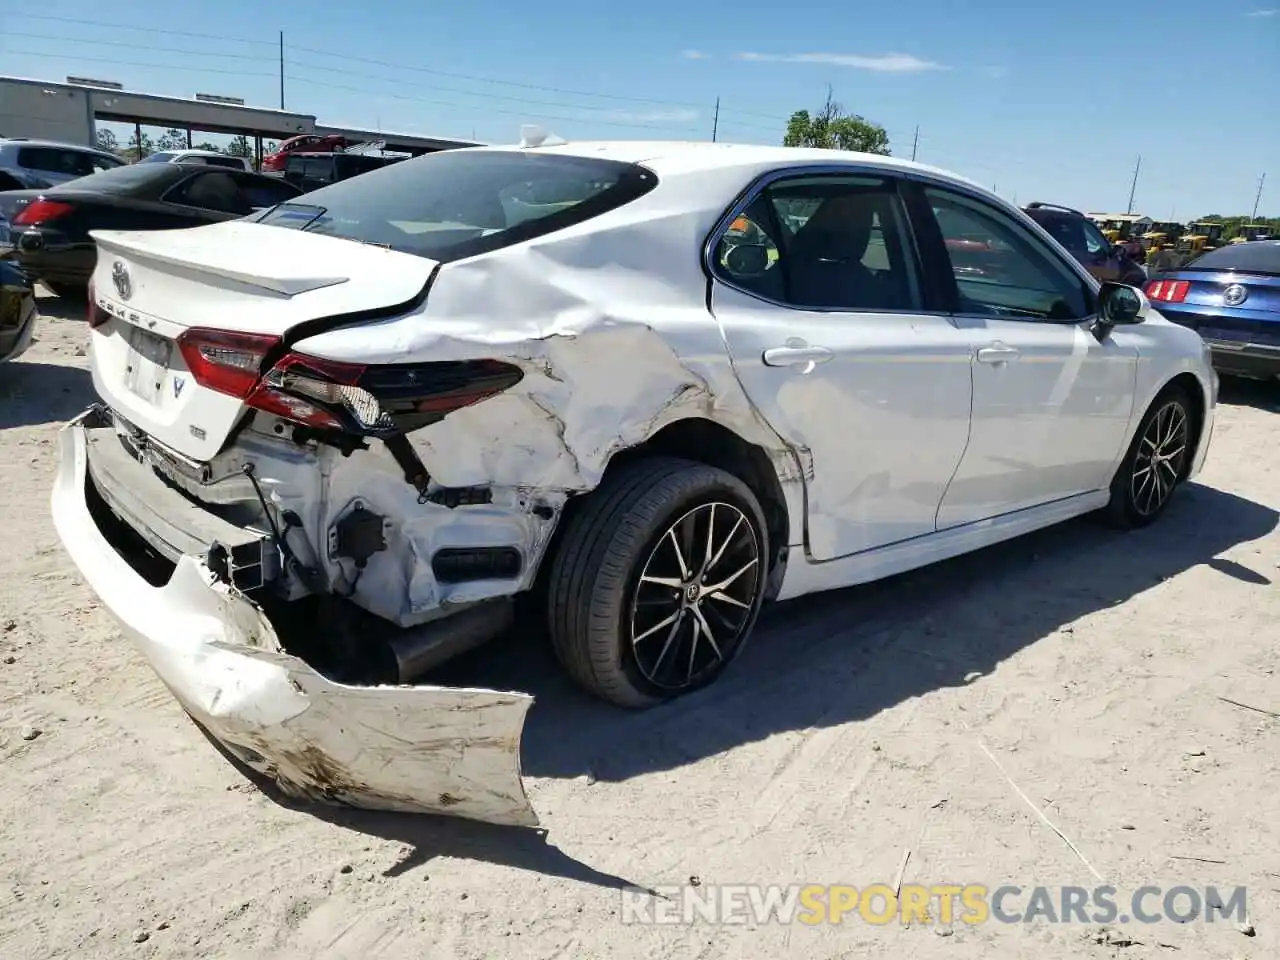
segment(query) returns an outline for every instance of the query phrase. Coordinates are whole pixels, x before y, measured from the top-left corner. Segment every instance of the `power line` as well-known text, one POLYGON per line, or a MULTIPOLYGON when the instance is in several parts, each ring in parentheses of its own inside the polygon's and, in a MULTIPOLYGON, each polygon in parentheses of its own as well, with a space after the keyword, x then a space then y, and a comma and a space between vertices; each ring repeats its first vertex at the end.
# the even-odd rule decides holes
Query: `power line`
MULTIPOLYGON (((137 42, 105 40, 105 39, 71 38, 40 34, 14 31, 7 31, 5 36, 27 39, 33 39, 68 44, 79 44, 137 49, 137 42)), ((166 48, 164 52, 185 56, 198 56, 219 59, 242 60, 263 62, 263 54, 243 54, 183 49, 166 48)), ((76 55, 73 59, 87 59, 76 55)))
MULTIPOLYGON (((607 111, 615 108, 600 105, 568 103, 533 99, 489 92, 416 82, 408 84, 402 79, 329 66, 290 57, 284 62, 291 66, 362 79, 412 86, 465 96, 498 100, 552 108, 595 111, 607 111)), ((90 40, 86 38, 69 38, 26 32, 9 32, 9 36, 48 41, 62 44, 75 43, 136 49, 136 43, 108 40, 90 40)), ((269 76, 264 73, 233 71, 164 64, 141 64, 136 62, 78 56, 73 58, 90 62, 109 62, 127 65, 191 71, 207 71, 213 73, 229 73, 246 76, 269 76)), ((165 51, 176 55, 261 62, 263 57, 257 54, 244 54, 171 48, 165 51)), ((647 98, 631 98, 594 93, 575 95, 580 95, 610 98, 620 102, 631 102, 694 109, 693 105, 687 105, 672 101, 664 101, 647 98)), ((746 121, 732 120, 736 126, 776 132, 776 127, 746 121)), ((421 70, 435 74, 444 72, 431 71, 406 65, 397 67, 387 63, 389 69, 421 70)), ((294 78, 305 83, 322 83, 307 77, 294 74, 294 78)), ((518 86, 534 89, 557 90, 533 85, 522 84, 518 86)), ((290 51, 310 49, 290 45, 290 51)), ((41 55, 58 55, 52 52, 33 51, 41 55)), ((281 32, 280 45, 283 57, 283 36, 281 32)), ((481 80, 486 82, 501 83, 505 81, 481 80)), ((736 112, 724 107, 723 112, 736 112)), ((359 90, 355 92, 369 93, 373 91, 359 90)))
POLYGON ((1133 206, 1136 190, 1136 186, 1141 164, 1141 157, 1139 154, 1135 167, 1126 214, 1132 214, 1133 206))
POLYGON ((1266 175, 1265 171, 1259 179, 1258 186, 1250 222, 1256 222, 1257 216, 1266 175))
MULTIPOLYGON (((656 119, 648 124, 631 121, 609 120, 593 117, 569 117, 528 110, 518 111, 486 106, 488 112, 529 118, 528 117, 572 123, 590 123, 598 125, 646 130, 652 132, 668 129, 690 130, 690 127, 676 126, 670 122, 656 119)), ((375 95, 409 102, 441 106, 457 109, 476 109, 473 105, 460 104, 399 94, 370 91, 364 88, 335 84, 307 79, 302 82, 316 86, 368 95, 375 95)))
MULTIPOLYGON (((289 50, 336 58, 349 63, 362 63, 394 69, 466 80, 569 95, 621 101, 696 108, 697 104, 569 89, 444 71, 408 64, 400 64, 333 51, 291 44, 289 50)), ((14 14, 14 18, 24 18, 129 30, 168 35, 195 37, 208 40, 255 43, 276 46, 276 41, 253 40, 215 35, 81 19, 28 14, 14 14)), ((104 43, 108 41, 86 40, 70 42, 104 43)), ((66 42, 65 37, 41 37, 66 42)), ((324 65, 320 68, 331 71, 335 68, 324 65)), ((133 46, 115 41, 113 45, 133 46)))
MULTIPOLYGON (((241 77, 263 77, 276 80, 276 73, 264 73, 246 72, 242 70, 229 70, 187 65, 146 63, 134 61, 121 60, 117 58, 101 58, 77 55, 71 58, 79 62, 115 64, 122 66, 130 66, 148 69, 158 69, 189 72, 220 74, 241 77)), ((39 56, 61 56, 57 53, 42 51, 26 51, 39 56)))
POLYGON ((26 19, 119 29, 148 33, 187 37, 220 41, 275 46, 275 42, 262 40, 166 29, 151 27, 134 26, 115 22, 105 22, 85 19, 23 13, 12 13, 11 16, 17 19, 26 19))
MULTIPOLYGON (((394 71, 402 71, 515 88, 624 103, 634 103, 690 109, 701 109, 693 103, 581 90, 458 73, 298 45, 290 45, 288 50, 341 60, 345 63, 363 63, 394 71)), ((187 37, 222 42, 242 43, 281 48, 282 36, 273 41, 117 23, 79 18, 20 13, 12 17, 163 35, 187 37)), ((789 119, 781 115, 727 106, 721 104, 719 122, 741 128, 778 133, 777 126, 736 119, 733 115, 769 120, 781 125, 789 119)), ((608 108, 521 98, 482 91, 472 91, 419 83, 418 86, 466 96, 483 97, 533 105, 576 110, 604 110, 608 108)), ((150 64, 88 56, 74 58, 89 62, 244 76, 265 77, 269 74, 195 67, 187 65, 150 64)), ((329 73, 400 84, 406 83, 402 78, 379 76, 289 57, 285 63, 329 73)), ((10 36, 47 40, 60 44, 74 43, 135 48, 135 43, 116 40, 79 38, 10 32, 10 36)), ((218 51, 169 50, 183 56, 259 61, 265 59, 265 53, 256 55, 218 51)), ((296 76, 301 82, 341 89, 346 88, 296 76)), ((284 80, 284 67, 277 73, 268 76, 284 80)), ((465 106, 424 100, 446 106, 473 109, 465 106)), ((58 56, 61 52, 37 52, 45 56, 58 56)), ((371 91, 350 88, 354 92, 367 93, 371 91)), ((892 134, 895 139, 906 139, 892 134)))

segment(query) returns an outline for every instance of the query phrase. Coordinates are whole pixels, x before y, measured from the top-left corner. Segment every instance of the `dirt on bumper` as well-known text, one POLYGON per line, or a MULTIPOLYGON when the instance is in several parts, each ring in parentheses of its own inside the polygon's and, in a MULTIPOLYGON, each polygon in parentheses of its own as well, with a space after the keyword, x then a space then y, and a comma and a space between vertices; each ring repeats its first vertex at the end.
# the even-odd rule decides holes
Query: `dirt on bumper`
POLYGON ((274 630, 256 605, 216 580, 200 560, 183 556, 166 584, 157 588, 140 577, 106 538, 90 513, 86 492, 87 453, 83 427, 77 419, 60 434, 60 464, 50 503, 59 536, 81 573, 186 711, 234 756, 273 779, 288 795, 373 809, 444 814, 500 824, 534 826, 539 822, 526 794, 520 775, 520 740, 532 697, 519 693, 425 686, 349 686, 329 681, 300 659, 283 652, 274 630))

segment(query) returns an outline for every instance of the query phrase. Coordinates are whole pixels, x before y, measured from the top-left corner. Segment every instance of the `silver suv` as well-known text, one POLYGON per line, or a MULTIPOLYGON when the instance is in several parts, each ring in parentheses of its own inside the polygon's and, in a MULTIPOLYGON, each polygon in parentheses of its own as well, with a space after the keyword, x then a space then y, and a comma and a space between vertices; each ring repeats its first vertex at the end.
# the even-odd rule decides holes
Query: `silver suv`
POLYGON ((112 154, 95 148, 61 142, 20 138, 0 139, 0 190, 47 188, 104 170, 124 165, 124 161, 112 154))

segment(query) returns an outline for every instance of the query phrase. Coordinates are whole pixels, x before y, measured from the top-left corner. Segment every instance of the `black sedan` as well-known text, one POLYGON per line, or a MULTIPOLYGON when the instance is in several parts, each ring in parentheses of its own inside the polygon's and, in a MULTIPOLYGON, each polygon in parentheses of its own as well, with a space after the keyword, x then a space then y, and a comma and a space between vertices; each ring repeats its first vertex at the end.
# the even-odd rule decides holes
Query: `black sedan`
POLYGON ((1224 374, 1269 380, 1280 377, 1280 240, 1263 240, 1225 246, 1205 253, 1180 267, 1153 275, 1144 290, 1158 311, 1171 321, 1196 329, 1211 349, 1215 368, 1224 374))
POLYGON ((60 296, 83 297, 95 263, 96 249, 89 230, 145 230, 193 227, 242 217, 300 196, 300 189, 277 178, 220 168, 185 164, 160 163, 128 165, 87 176, 48 190, 0 191, 0 252, 7 246, 24 273, 60 296))

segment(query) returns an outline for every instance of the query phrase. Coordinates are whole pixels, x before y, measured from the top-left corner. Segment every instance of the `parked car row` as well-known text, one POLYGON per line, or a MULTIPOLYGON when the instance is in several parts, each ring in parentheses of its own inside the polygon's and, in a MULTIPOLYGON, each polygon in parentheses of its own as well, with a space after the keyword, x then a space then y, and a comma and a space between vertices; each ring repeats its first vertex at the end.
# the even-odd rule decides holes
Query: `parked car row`
POLYGON ((15 163, 55 165, 34 151, 62 151, 62 179, 52 184, 29 174, 27 166, 16 171, 30 187, 0 191, 0 250, 11 249, 15 261, 28 276, 62 297, 84 297, 97 254, 90 230, 158 230, 194 226, 242 217, 321 187, 396 162, 397 158, 335 152, 290 151, 284 159, 281 178, 254 173, 245 159, 205 150, 159 151, 134 164, 126 164, 109 155, 85 149, 23 141, 0 141, 0 161, 9 156, 15 163), (97 161, 102 169, 75 177, 68 173, 97 161), (66 157, 85 157, 73 162, 66 157))
POLYGON ((46 190, 14 190, 0 193, 0 247, 9 246, 18 265, 33 280, 38 281, 59 296, 83 298, 96 261, 96 248, 90 230, 159 230, 189 227, 235 219, 299 196, 303 192, 288 182, 254 173, 201 164, 141 163, 120 166, 46 190))

